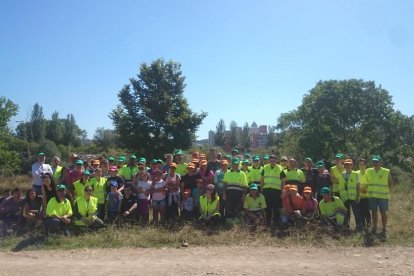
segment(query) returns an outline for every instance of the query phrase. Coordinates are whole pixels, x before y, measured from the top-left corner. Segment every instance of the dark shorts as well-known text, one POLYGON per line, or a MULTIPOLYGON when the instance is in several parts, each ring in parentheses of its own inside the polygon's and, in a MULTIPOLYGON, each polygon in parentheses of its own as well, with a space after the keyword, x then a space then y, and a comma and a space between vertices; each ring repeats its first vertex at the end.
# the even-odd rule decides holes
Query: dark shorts
POLYGON ((157 208, 165 207, 166 205, 166 199, 161 199, 163 200, 152 200, 152 207, 157 208))
POLYGON ((384 212, 388 211, 388 199, 370 198, 369 199, 369 209, 373 211, 380 210, 380 212, 384 212))

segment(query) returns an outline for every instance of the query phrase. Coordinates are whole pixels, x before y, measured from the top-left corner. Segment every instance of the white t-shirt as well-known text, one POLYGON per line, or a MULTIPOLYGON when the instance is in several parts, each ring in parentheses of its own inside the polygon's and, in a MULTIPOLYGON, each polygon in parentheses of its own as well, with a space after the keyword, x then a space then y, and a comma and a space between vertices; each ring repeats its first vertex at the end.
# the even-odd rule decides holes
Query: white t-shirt
MULTIPOLYGON (((137 190, 143 189, 141 190, 145 191, 148 191, 151 187, 151 182, 149 181, 143 181, 139 180, 137 186, 137 190)), ((148 201, 150 197, 143 192, 137 192, 137 195, 138 199, 148 199, 148 201)))
POLYGON ((33 185, 38 186, 42 186, 43 184, 41 177, 43 174, 48 173, 52 176, 53 176, 53 171, 50 165, 48 164, 42 164, 42 165, 38 162, 37 162, 32 165, 32 167, 33 185))
MULTIPOLYGON (((165 191, 161 192, 154 192, 152 195, 152 199, 157 201, 165 199, 166 195, 165 191)), ((153 184, 153 189, 165 189, 166 185, 165 181, 163 180, 159 180, 161 181, 155 182, 153 184)))

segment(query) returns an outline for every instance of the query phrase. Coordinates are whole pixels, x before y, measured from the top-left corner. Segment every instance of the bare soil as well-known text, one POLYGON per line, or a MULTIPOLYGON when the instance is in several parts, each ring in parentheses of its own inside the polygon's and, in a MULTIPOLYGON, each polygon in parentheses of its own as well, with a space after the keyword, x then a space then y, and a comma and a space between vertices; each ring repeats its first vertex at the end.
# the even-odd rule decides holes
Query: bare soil
POLYGON ((89 249, 66 251, 44 251, 0 252, 0 275, 109 275, 254 275, 398 275, 414 275, 414 248, 394 247, 354 248, 329 248, 285 247, 280 248, 272 247, 249 247, 245 246, 223 247, 191 247, 186 248, 138 249, 89 249))

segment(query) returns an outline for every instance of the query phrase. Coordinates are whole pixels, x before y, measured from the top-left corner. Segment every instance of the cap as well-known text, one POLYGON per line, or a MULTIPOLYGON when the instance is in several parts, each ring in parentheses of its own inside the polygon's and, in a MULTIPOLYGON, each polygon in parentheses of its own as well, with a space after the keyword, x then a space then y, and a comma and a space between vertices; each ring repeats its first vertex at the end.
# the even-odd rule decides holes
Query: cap
POLYGON ((191 162, 191 163, 196 164, 200 163, 199 162, 199 160, 194 158, 193 158, 191 162))
POLYGON ((224 156, 224 158, 229 159, 233 158, 232 157, 232 156, 228 154, 224 156))
POLYGON ((100 160, 96 159, 92 161, 92 164, 95 165, 100 165, 100 160))
POLYGON ((41 152, 38 153, 39 158, 41 156, 45 156, 45 153, 41 152))
POLYGON ((200 160, 202 158, 205 158, 207 156, 203 153, 202 152, 199 156, 200 160))
POLYGON ((378 155, 374 155, 376 156, 373 156, 372 161, 375 162, 379 162, 383 159, 378 155))
POLYGON ((311 158, 309 157, 308 157, 304 159, 306 161, 313 162, 311 158))
POLYGON ((298 187, 295 185, 290 185, 289 191, 296 191, 297 192, 298 191, 298 187))
POLYGON ((82 160, 78 160, 74 163, 77 165, 83 165, 84 162, 82 160))
POLYGON ((196 181, 197 182, 203 182, 205 181, 201 178, 197 178, 196 181))
POLYGON ((115 181, 110 181, 110 186, 113 187, 118 187, 118 183, 115 181))
POLYGON ((132 159, 137 159, 136 155, 130 155, 129 158, 132 159))
POLYGON ((312 193, 312 188, 307 186, 308 187, 304 187, 303 193, 312 193))
POLYGON ((109 158, 108 156, 108 161, 112 161, 111 162, 115 161, 115 158, 111 156, 109 158))
POLYGON ((189 163, 187 167, 187 168, 191 168, 194 169, 195 167, 196 166, 192 163, 189 163))
POLYGON ((232 164, 237 164, 237 166, 240 162, 241 161, 237 158, 233 158, 232 160, 232 164))
POLYGON ((345 156, 341 153, 337 153, 335 157, 335 158, 339 159, 343 159, 344 157, 345 156))
POLYGON ((258 190, 258 186, 257 185, 253 183, 253 184, 250 185, 249 189, 252 190, 258 190))
POLYGON ((85 176, 90 176, 90 174, 91 174, 89 170, 86 170, 81 174, 85 176))
POLYGON ((175 150, 174 154, 177 155, 182 155, 183 153, 181 149, 176 149, 178 150, 175 150))
POLYGON ((248 160, 244 160, 243 159, 242 164, 249 164, 251 162, 248 160))
POLYGON ((221 165, 228 165, 228 161, 226 160, 221 160, 221 165))
POLYGON ((317 167, 315 168, 324 168, 325 166, 324 162, 322 160, 317 162, 316 162, 315 166, 317 167))
POLYGON ((191 190, 189 189, 185 189, 184 192, 184 194, 191 195, 191 190))
POLYGON ((56 190, 66 190, 66 186, 64 184, 60 184, 56 186, 56 190))
POLYGON ((156 159, 152 159, 151 162, 151 164, 156 164, 158 160, 156 159))
POLYGON ((138 159, 140 160, 137 162, 144 164, 146 164, 146 159, 142 157, 138 159))
POLYGON ((168 166, 171 168, 177 168, 177 164, 176 163, 172 163, 168 166))
POLYGON ((264 161, 265 160, 269 160, 269 154, 268 156, 267 154, 263 156, 264 161))
POLYGON ((249 159, 247 158, 251 158, 251 155, 249 153, 245 153, 247 154, 244 154, 244 158, 249 159))
POLYGON ((118 167, 116 166, 111 166, 109 170, 110 171, 118 171, 118 167))
POLYGON ((253 161, 260 161, 260 160, 259 156, 255 156, 253 159, 253 161))
POLYGON ((330 194, 331 190, 327 187, 325 187, 321 189, 321 193, 322 195, 326 194, 330 194))
POLYGON ((288 158, 286 156, 282 156, 281 159, 281 161, 288 161, 288 158))
POLYGON ((202 160, 200 164, 202 166, 206 165, 209 163, 205 160, 202 160))
POLYGON ((157 159, 156 163, 159 164, 157 163, 163 164, 163 161, 161 159, 157 159))
POLYGON ((206 187, 207 190, 214 190, 214 185, 212 184, 208 184, 206 187))
POLYGON ((233 148, 232 150, 232 154, 233 152, 238 153, 239 153, 239 150, 235 148, 233 148))
POLYGON ((118 162, 124 162, 126 158, 124 156, 120 156, 118 159, 118 162))
POLYGON ((345 164, 349 164, 352 165, 353 163, 352 159, 347 159, 346 160, 345 159, 343 163, 345 164))

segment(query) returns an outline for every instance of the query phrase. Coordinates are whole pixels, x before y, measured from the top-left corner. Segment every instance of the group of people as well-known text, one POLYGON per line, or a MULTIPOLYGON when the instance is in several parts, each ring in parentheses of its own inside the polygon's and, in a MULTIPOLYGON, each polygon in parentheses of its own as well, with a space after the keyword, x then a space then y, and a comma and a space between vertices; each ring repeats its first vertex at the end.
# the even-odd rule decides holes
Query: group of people
POLYGON ((196 222, 203 225, 216 225, 226 221, 244 219, 248 225, 278 226, 283 227, 300 225, 304 226, 314 221, 338 229, 350 227, 351 208, 357 231, 369 230, 376 236, 379 210, 382 220, 381 238, 386 239, 388 201, 392 182, 390 171, 382 166, 380 155, 372 158, 372 167, 367 168, 367 160, 358 159, 358 171, 352 160, 339 153, 335 157, 335 165, 329 168, 323 160, 314 163, 310 157, 303 161, 303 168, 299 168, 296 159, 283 156, 278 161, 276 155, 252 156, 248 153, 241 155, 237 149, 224 156, 212 147, 208 154, 193 152, 188 163, 184 162, 182 150, 177 150, 172 154, 165 154, 164 160, 153 159, 149 162, 143 157, 139 158, 133 154, 128 157, 101 157, 91 160, 85 160, 72 153, 69 166, 62 166, 59 157, 53 157, 49 165, 43 152, 38 153, 37 162, 32 165, 33 186, 22 200, 22 192, 17 188, 1 199, 0 208, 3 235, 7 235, 12 225, 23 228, 45 227, 47 234, 60 232, 70 234, 71 229, 99 229, 109 223, 173 223, 179 220, 196 222))

